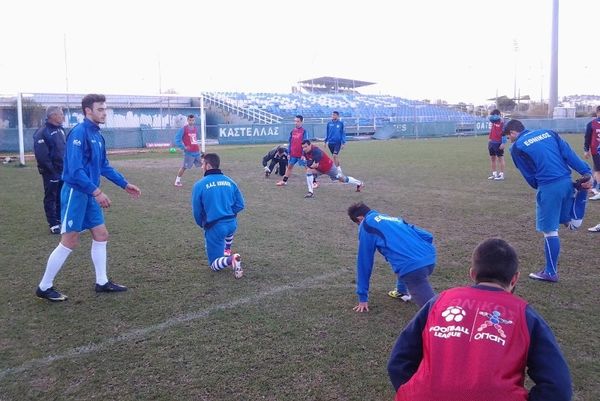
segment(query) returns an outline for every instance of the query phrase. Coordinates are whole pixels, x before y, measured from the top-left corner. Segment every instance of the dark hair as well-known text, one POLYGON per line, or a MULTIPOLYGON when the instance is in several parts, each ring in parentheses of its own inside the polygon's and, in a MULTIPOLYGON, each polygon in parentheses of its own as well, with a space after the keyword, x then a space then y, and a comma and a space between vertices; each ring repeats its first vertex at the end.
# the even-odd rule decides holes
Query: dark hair
POLYGON ((500 110, 496 109, 492 110, 494 111, 491 111, 490 115, 501 115, 501 114, 500 110))
POLYGON ((190 118, 195 118, 195 115, 191 114, 187 116, 188 120, 190 118))
POLYGON ((210 165, 213 169, 219 169, 220 165, 220 157, 215 153, 207 153, 202 156, 203 160, 204 158, 205 163, 210 165))
POLYGON ((600 112, 600 104, 598 107, 597 105, 596 112, 600 112))
POLYGON ((301 143, 302 145, 306 144, 311 145, 311 144, 310 140, 306 139, 304 139, 301 143))
POLYGON ((332 114, 334 114, 338 116, 339 116, 339 112, 337 111, 333 111, 332 114))
POLYGON ((477 283, 482 282, 491 282, 499 284, 506 288, 509 285, 513 276, 517 273, 519 264, 517 254, 513 247, 503 240, 498 238, 492 238, 482 241, 475 249, 472 256, 472 268, 474 273, 474 277, 477 283))
POLYGON ((348 208, 347 213, 350 218, 353 222, 358 223, 358 217, 363 216, 363 217, 371 210, 367 205, 362 202, 358 202, 358 203, 353 204, 348 208))
POLYGON ((297 115, 294 117, 300 119, 300 121, 303 121, 303 116, 301 115, 297 115))
POLYGON ((514 119, 512 119, 504 126, 503 133, 504 134, 506 135, 510 133, 510 131, 515 131, 520 133, 521 132, 525 130, 525 128, 521 121, 514 119))
POLYGON ((86 115, 85 109, 89 107, 92 111, 93 109, 93 103, 101 103, 106 102, 106 99, 104 95, 100 94, 87 94, 82 100, 82 106, 83 114, 86 115))

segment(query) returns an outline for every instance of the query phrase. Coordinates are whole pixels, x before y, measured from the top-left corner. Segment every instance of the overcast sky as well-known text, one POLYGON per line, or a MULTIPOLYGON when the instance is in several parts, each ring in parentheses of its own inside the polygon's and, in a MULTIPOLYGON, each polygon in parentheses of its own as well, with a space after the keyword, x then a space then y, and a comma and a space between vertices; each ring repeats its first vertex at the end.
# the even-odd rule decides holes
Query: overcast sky
MULTIPOLYGON (((495 2, 476 0, 369 0, 311 0, 297 1, 273 0, 227 0, 142 2, 129 0, 88 2, 62 0, 46 1, 19 0, 0 4, 0 94, 23 92, 65 92, 68 87, 70 93, 155 94, 171 88, 182 94, 190 95, 205 91, 269 92, 288 93, 297 81, 323 76, 331 76, 376 82, 373 86, 361 89, 363 93, 396 95, 404 98, 473 102, 478 103, 497 94, 513 96, 516 81, 517 91, 536 100, 548 97, 552 0, 508 0, 495 2)), ((559 97, 574 94, 600 94, 600 54, 597 49, 600 0, 562 0, 560 4, 559 39, 559 97)))

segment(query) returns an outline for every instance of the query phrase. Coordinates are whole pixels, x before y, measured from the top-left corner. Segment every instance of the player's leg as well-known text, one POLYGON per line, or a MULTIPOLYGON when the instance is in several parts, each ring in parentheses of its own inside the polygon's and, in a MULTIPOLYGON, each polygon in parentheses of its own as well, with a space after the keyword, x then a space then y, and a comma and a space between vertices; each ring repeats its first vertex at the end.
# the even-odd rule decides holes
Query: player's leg
POLYGON ((504 158, 504 150, 498 147, 496 155, 497 167, 498 170, 497 175, 495 179, 498 180, 504 180, 505 159, 504 158))
POLYGON ((428 278, 434 270, 434 265, 430 265, 410 272, 400 277, 404 282, 412 298, 411 300, 418 306, 421 307, 428 301, 435 296, 435 293, 429 282, 428 278))
POLYGON ((186 170, 192 168, 195 160, 196 158, 193 156, 189 156, 191 155, 184 154, 184 157, 182 166, 179 170, 176 177, 174 185, 178 187, 182 187, 181 179, 186 170))
POLYGON ((395 288, 394 290, 388 292, 388 295, 393 298, 403 300, 401 301, 407 302, 411 300, 411 296, 405 283, 404 280, 401 279, 399 275, 397 275, 396 283, 395 288))
POLYGON ((588 189, 582 188, 575 191, 575 195, 568 198, 564 203, 563 209, 561 213, 561 223, 565 224, 565 226, 571 230, 577 230, 581 226, 585 213, 588 197, 588 189))
POLYGON ((589 200, 600 200, 600 154, 595 154, 597 155, 592 155, 593 170, 593 174, 594 182, 592 188, 592 195, 589 200))
POLYGON ((219 271, 231 266, 236 278, 242 278, 243 272, 241 262, 241 256, 238 254, 234 254, 230 256, 223 256, 223 251, 225 244, 225 238, 231 235, 232 238, 237 228, 237 222, 234 218, 233 220, 219 222, 212 227, 205 231, 205 243, 207 256, 211 270, 215 271, 219 271))
POLYGON ((294 165, 300 161, 300 159, 299 158, 291 157, 289 160, 285 173, 282 179, 275 184, 278 186, 282 186, 287 185, 287 182, 292 172, 294 165))
POLYGON ((60 204, 59 200, 60 196, 61 181, 53 178, 46 174, 42 174, 44 190, 44 210, 51 233, 58 234, 60 233, 60 204))
MULTIPOLYGON (((343 183, 344 183, 352 185, 356 185, 356 192, 360 192, 363 188, 364 186, 364 182, 350 176, 346 176, 342 174, 336 173, 337 180, 343 183)), ((339 171, 335 166, 331 169, 335 169, 339 171)))
POLYGON ((61 241, 49 256, 46 266, 44 274, 36 290, 36 295, 41 298, 56 302, 66 300, 68 297, 54 289, 53 282, 58 273, 61 269, 73 249, 77 247, 79 243, 79 233, 82 229, 82 224, 85 211, 88 200, 87 194, 76 191, 68 185, 64 185, 61 191, 62 217, 61 234, 61 241))
POLYGON ((496 153, 495 144, 490 142, 488 144, 488 153, 490 157, 490 167, 491 175, 487 178, 490 180, 494 180, 497 176, 496 155, 496 153))
POLYGON ((234 238, 234 233, 231 233, 227 235, 224 240, 225 241, 225 245, 223 253, 224 256, 231 256, 231 249, 234 238))
POLYGON ((568 197, 573 192, 571 180, 563 180, 557 183, 540 187, 536 195, 536 229, 544 234, 543 242, 545 261, 545 265, 543 269, 537 272, 529 274, 529 278, 545 281, 553 282, 557 282, 559 277, 557 268, 560 254, 560 240, 558 234, 558 229, 560 224, 561 216, 564 212, 563 202, 566 196, 568 197))
POLYGON ((278 173, 280 176, 284 176, 287 168, 288 162, 286 158, 282 158, 279 160, 278 169, 278 173))
POLYGON ((307 167, 306 170, 306 182, 308 190, 304 197, 307 198, 312 198, 314 195, 314 186, 313 184, 315 180, 316 174, 316 170, 307 167))
POLYGON ((107 243, 109 238, 109 234, 106 226, 104 222, 104 216, 101 208, 95 200, 91 200, 88 204, 83 224, 83 229, 90 229, 92 240, 90 252, 91 257, 94 267, 96 277, 95 288, 95 292, 119 292, 126 291, 127 287, 113 282, 108 278, 107 269, 107 243))

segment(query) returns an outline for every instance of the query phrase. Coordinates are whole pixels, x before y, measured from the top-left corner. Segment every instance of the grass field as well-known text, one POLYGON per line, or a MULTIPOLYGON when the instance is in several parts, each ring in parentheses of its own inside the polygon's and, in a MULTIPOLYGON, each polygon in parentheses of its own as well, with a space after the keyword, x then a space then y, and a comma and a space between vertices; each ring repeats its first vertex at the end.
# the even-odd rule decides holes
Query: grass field
MULTIPOLYGON (((519 253, 523 275, 516 292, 529 301, 551 325, 571 367, 575 387, 575 401, 600 399, 599 274, 597 256, 600 234, 562 230, 561 282, 556 285, 530 281, 525 276, 543 265, 541 236, 534 231, 534 193, 515 170, 508 155, 506 181, 488 182, 487 138, 350 142, 341 155, 345 173, 366 181, 365 191, 357 194, 352 187, 324 180, 314 199, 304 199, 305 182, 298 168, 286 188, 275 187, 275 178, 264 179, 259 160, 271 146, 209 147, 221 155, 223 171, 239 183, 246 199, 246 209, 240 216, 234 251, 242 254, 246 275, 237 281, 229 270, 214 274, 206 264, 201 230, 194 224, 189 203, 192 183, 201 176, 199 170, 186 171, 183 189, 171 185, 182 158, 161 152, 111 157, 112 164, 143 190, 142 198, 135 201, 109 182, 102 187, 114 202, 105 215, 109 232, 109 276, 131 288, 124 294, 96 295, 87 233, 54 282, 56 287, 71 297, 67 303, 52 304, 36 299, 33 293, 59 237, 48 234, 42 207, 42 183, 33 162, 26 167, 0 166, 0 250, 0 400, 46 399, 67 400, 98 399, 133 400, 382 400, 394 398, 386 369, 388 355, 398 334, 417 309, 385 295, 394 285, 394 275, 379 255, 371 282, 370 313, 355 314, 354 275, 357 227, 344 214, 351 202, 362 201, 381 212, 402 216, 434 233, 439 257, 431 282, 437 291, 466 284, 471 251, 483 239, 497 235, 511 242, 519 253)), ((600 203, 589 202, 584 228, 600 223, 600 203)), ((581 149, 582 136, 568 136, 574 149, 581 149)))

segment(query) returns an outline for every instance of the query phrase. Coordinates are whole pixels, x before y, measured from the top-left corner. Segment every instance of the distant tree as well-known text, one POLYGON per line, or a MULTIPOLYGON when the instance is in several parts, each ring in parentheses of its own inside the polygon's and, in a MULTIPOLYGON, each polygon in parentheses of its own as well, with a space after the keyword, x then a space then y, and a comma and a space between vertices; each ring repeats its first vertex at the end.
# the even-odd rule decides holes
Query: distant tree
POLYGON ((503 112, 507 112, 512 111, 515 109, 516 104, 514 100, 509 98, 505 96, 501 96, 496 99, 496 102, 499 110, 503 112))
POLYGON ((164 94, 178 94, 178 92, 173 88, 169 88, 162 92, 164 94))
MULTIPOLYGON (((34 100, 30 98, 24 97, 22 100, 22 106, 23 120, 24 128, 35 128, 40 127, 44 123, 46 110, 44 106, 41 105, 34 100)), ((17 110, 17 99, 13 103, 14 110, 17 110)))

